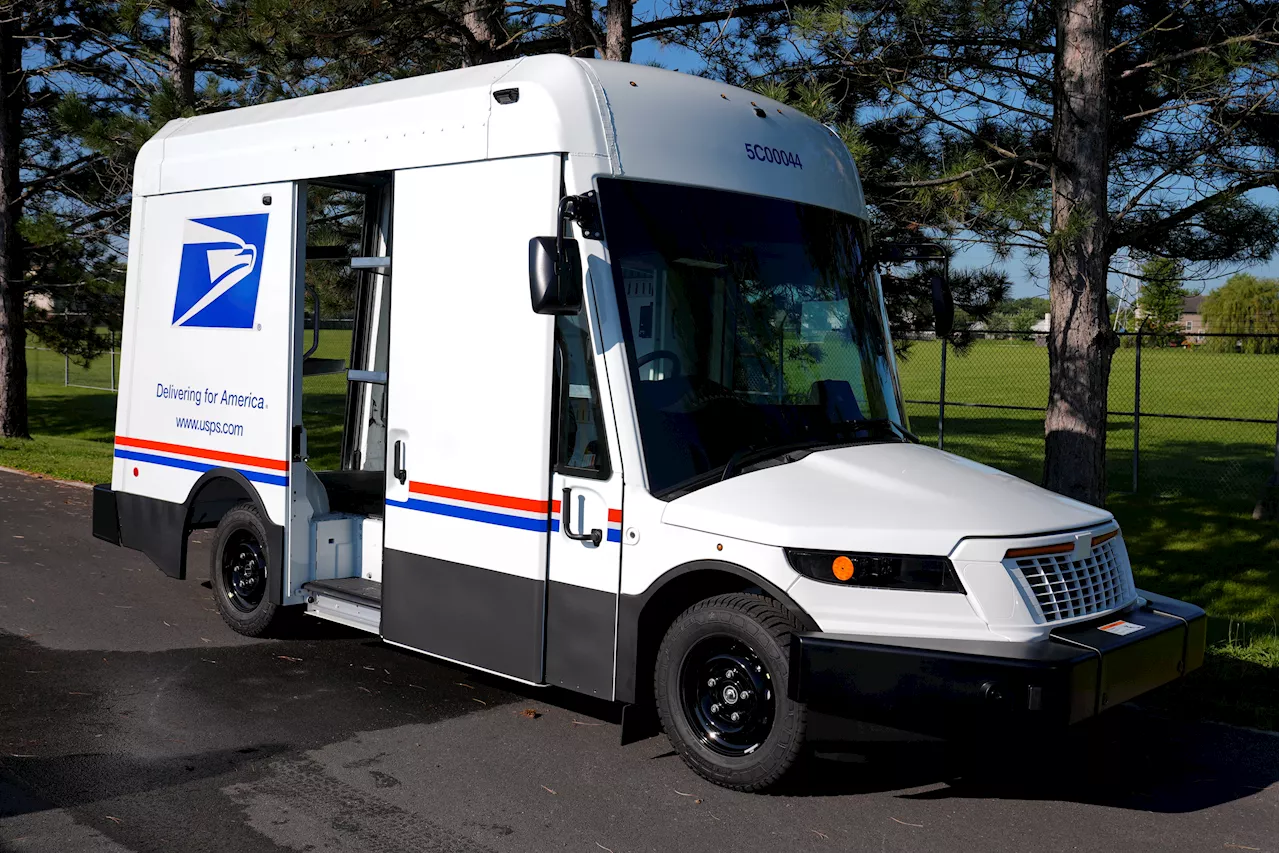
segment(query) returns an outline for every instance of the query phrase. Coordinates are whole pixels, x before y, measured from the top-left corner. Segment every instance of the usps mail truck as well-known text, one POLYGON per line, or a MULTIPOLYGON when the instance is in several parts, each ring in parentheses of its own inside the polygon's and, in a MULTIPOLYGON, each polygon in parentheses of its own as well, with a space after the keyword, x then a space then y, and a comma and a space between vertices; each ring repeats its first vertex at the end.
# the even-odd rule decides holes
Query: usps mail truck
POLYGON ((215 603, 231 629, 256 637, 292 611, 362 629, 393 644, 533 685, 555 685, 622 704, 628 722, 652 708, 675 749, 696 772, 719 785, 754 791, 778 782, 801 752, 811 712, 838 714, 940 735, 990 726, 1039 732, 1085 720, 1200 665, 1206 624, 1199 608, 1136 589, 1122 533, 1111 514, 920 443, 909 431, 857 169, 834 133, 788 106, 739 88, 648 67, 546 55, 176 120, 145 145, 136 162, 113 477, 94 491, 94 534, 145 554, 172 578, 185 577, 190 532, 215 529, 210 577, 215 603), (323 312, 308 292, 320 265, 338 263, 356 278, 354 333, 345 359, 317 355, 323 312), (305 376, 345 377, 340 461, 313 471, 307 448, 313 414, 300 404, 305 376), (306 245, 316 187, 355 195, 363 213, 358 252, 306 245))

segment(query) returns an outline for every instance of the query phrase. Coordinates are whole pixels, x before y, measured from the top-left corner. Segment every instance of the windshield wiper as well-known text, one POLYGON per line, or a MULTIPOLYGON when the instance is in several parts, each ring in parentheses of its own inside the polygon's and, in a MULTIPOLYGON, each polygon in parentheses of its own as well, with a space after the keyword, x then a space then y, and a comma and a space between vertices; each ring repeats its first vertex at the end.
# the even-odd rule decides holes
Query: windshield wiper
POLYGON ((808 439, 772 445, 758 445, 740 449, 733 454, 723 468, 719 478, 721 482, 741 473, 745 463, 764 461, 781 457, 787 462, 797 461, 800 457, 790 459, 784 458, 789 455, 801 451, 812 452, 818 449, 827 449, 845 446, 850 443, 846 441, 819 439, 808 439))
POLYGON ((888 418, 874 418, 870 419, 858 419, 847 421, 838 426, 845 428, 849 428, 856 432, 860 430, 868 431, 873 428, 882 428, 887 427, 892 432, 904 440, 917 444, 922 443, 920 438, 906 429, 900 424, 888 418))

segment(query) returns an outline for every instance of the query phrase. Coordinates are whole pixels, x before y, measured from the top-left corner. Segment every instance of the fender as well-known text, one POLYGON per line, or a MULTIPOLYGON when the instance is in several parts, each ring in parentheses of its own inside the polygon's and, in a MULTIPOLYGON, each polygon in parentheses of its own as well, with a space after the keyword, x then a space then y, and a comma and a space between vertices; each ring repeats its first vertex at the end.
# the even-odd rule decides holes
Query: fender
POLYGON ((230 506, 247 499, 253 503, 264 520, 268 534, 268 594, 270 603, 281 604, 283 599, 283 571, 285 528, 271 523, 258 492, 242 474, 230 468, 216 468, 203 473, 192 487, 184 501, 177 503, 121 491, 113 492, 119 520, 119 544, 143 553, 170 578, 186 579, 187 541, 190 530, 214 527, 230 506))
MULTIPOLYGON (((714 575, 732 575, 742 582, 736 588, 757 587, 784 605, 798 617, 805 631, 819 631, 818 625, 800 606, 783 591, 746 567, 731 562, 715 560, 695 560, 670 569, 650 584, 648 588, 639 594, 619 596, 618 605, 615 699, 622 702, 631 703, 636 701, 639 658, 641 647, 641 629, 646 609, 656 595, 686 577, 694 581, 689 590, 696 590, 699 585, 692 575, 704 575, 709 583, 706 595, 698 595, 697 600, 725 591, 725 577, 717 583, 714 575)), ((680 611, 695 602, 681 600, 680 611)))

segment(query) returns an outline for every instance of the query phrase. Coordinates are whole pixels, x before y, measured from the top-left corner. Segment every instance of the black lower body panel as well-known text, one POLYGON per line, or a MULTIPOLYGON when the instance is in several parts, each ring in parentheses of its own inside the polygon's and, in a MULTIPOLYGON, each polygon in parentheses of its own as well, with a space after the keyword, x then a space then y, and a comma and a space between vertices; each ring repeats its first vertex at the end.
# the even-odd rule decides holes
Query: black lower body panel
POLYGON ((552 581, 548 590, 547 619, 546 682, 607 699, 613 698, 614 658, 614 634, 618 596, 612 593, 552 581))
POLYGON ((941 736, 1018 725, 1059 726, 1079 722, 1179 677, 1202 664, 1205 639, 1205 614, 1193 605, 1141 592, 1147 603, 1119 614, 1054 630, 1047 640, 1026 643, 897 638, 802 633, 793 636, 790 695, 815 710, 941 736), (1101 630, 1117 622, 1129 623, 1128 633, 1101 630))
POLYGON ((92 515, 92 532, 94 537, 108 542, 115 545, 120 545, 120 523, 115 492, 111 488, 109 484, 99 484, 94 486, 93 492, 92 515))
POLYGON ((387 548, 384 552, 381 631, 387 641, 528 681, 542 681, 542 650, 545 585, 542 581, 387 548))
MULTIPOLYGON (((171 502, 132 493, 112 490, 108 484, 94 486, 92 531, 95 537, 111 543, 142 552, 169 577, 183 580, 186 576, 187 538, 192 526, 187 504, 171 502)), ((259 506, 269 542, 265 543, 268 556, 267 572, 269 601, 276 604, 282 603, 285 535, 283 526, 271 524, 265 511, 259 506)))
POLYGON ((166 501, 126 492, 114 492, 120 527, 120 545, 142 552, 169 577, 183 580, 186 575, 187 532, 186 528, 187 508, 185 504, 166 501))

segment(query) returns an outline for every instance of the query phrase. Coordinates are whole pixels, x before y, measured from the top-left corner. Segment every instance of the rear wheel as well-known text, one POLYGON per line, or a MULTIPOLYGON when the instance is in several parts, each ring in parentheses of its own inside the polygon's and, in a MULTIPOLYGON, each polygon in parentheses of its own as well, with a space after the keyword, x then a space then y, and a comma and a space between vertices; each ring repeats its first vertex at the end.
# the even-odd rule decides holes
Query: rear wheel
POLYGON ((242 503, 227 512, 218 525, 214 540, 211 567, 211 582, 218 611, 226 623, 236 632, 249 636, 262 636, 278 619, 284 609, 268 600, 268 568, 271 560, 280 558, 269 551, 266 525, 254 504, 242 503))
POLYGON ((662 725, 677 752, 695 772, 717 785, 744 791, 759 791, 780 781, 802 752, 808 709, 786 697, 790 635, 801 627, 793 614, 777 602, 764 596, 739 593, 708 598, 685 611, 673 622, 661 645, 655 671, 655 692, 662 725))

